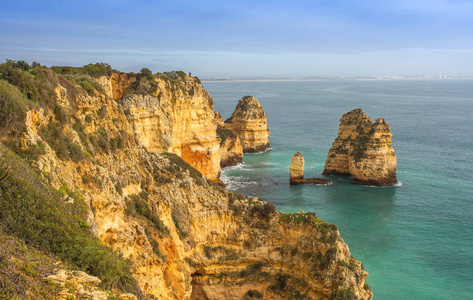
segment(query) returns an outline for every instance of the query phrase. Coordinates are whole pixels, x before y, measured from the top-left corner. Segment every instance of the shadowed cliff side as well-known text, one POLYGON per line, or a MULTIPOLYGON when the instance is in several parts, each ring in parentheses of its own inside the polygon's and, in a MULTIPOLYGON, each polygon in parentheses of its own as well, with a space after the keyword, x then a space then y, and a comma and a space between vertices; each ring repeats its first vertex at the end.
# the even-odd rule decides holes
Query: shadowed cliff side
POLYGON ((217 135, 220 140, 220 152, 221 160, 220 164, 222 168, 228 166, 234 166, 243 161, 243 149, 240 140, 239 136, 230 130, 224 127, 224 123, 222 118, 219 112, 215 112, 215 122, 217 126, 217 135))
MULTIPOLYGON (((198 148, 195 144, 208 142, 211 148, 220 141, 215 137, 209 137, 204 123, 177 125, 173 123, 180 116, 191 123, 199 110, 205 118, 210 103, 204 91, 195 90, 196 78, 180 78, 187 95, 181 99, 168 98, 163 91, 161 99, 150 90, 171 83, 149 78, 145 71, 133 84, 135 91, 146 90, 145 95, 125 93, 119 102, 104 91, 102 74, 94 77, 82 69, 63 74, 62 69, 56 69, 56 73, 40 65, 21 68, 14 64, 6 67, 1 65, 2 80, 6 80, 7 95, 23 95, 19 99, 9 96, 4 99, 14 110, 3 109, 1 121, 9 119, 8 127, 2 127, 2 143, 26 160, 22 163, 52 190, 79 191, 84 210, 84 229, 131 262, 131 271, 143 295, 137 294, 142 299, 239 299, 256 296, 277 299, 352 299, 371 299, 372 295, 364 281, 367 275, 361 264, 351 256, 336 227, 317 218, 315 213, 284 214, 275 212, 274 206, 263 201, 234 194, 208 182, 204 176, 176 154, 178 149, 198 153, 208 158, 212 150, 198 148), (169 132, 160 122, 177 126, 176 132, 187 130, 193 132, 192 138, 185 133, 169 132), (150 123, 155 124, 157 131, 140 129, 150 123), (172 141, 174 137, 186 136, 185 143, 172 141), (198 107, 196 111, 187 112, 189 102, 198 107), (155 132, 155 140, 147 139, 145 132, 155 132), (156 152, 146 149, 154 145, 164 148, 156 152), (173 100, 177 111, 168 111, 173 100), (193 87, 196 96, 188 96, 193 87), (30 92, 39 96, 27 98, 30 92)), ((10 218, 8 210, 2 210, 2 217, 10 218)), ((63 201, 76 201, 74 197, 68 195, 63 201)))

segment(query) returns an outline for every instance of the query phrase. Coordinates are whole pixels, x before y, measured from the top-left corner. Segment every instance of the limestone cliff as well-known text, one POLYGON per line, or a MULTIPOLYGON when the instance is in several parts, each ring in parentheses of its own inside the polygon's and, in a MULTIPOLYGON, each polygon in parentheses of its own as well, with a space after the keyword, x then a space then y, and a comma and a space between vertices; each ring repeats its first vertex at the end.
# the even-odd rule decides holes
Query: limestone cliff
POLYGON ((379 119, 373 124, 372 120, 360 109, 355 109, 343 115, 340 121, 338 136, 335 140, 328 154, 323 174, 327 175, 332 174, 346 176, 353 176, 353 183, 383 186, 395 184, 397 181, 395 172, 397 164, 396 156, 393 148, 391 145, 391 137, 390 128, 384 119, 379 119))
POLYGON ((230 118, 225 121, 225 128, 226 128, 234 132, 239 136, 243 149, 243 153, 249 153, 260 152, 266 150, 270 147, 269 140, 270 133, 267 127, 267 122, 265 113, 258 100, 251 96, 245 96, 239 100, 235 110, 230 118))
POLYGON ((239 138, 236 134, 229 130, 224 127, 224 123, 221 116, 219 112, 215 112, 215 124, 217 125, 217 129, 216 133, 220 140, 220 155, 221 159, 220 164, 222 168, 228 166, 234 166, 243 161, 243 149, 239 138))
POLYGON ((359 139, 359 142, 354 147, 352 154, 349 158, 349 171, 352 175, 354 179, 354 183, 381 186, 389 186, 397 183, 396 173, 397 159, 393 148, 391 145, 391 137, 390 128, 384 119, 377 119, 367 134, 359 139))
MULTIPOLYGON (((196 170, 173 152, 197 165, 208 159, 213 166, 212 155, 218 156, 219 140, 208 132, 215 129, 211 109, 211 98, 192 77, 181 78, 182 89, 172 91, 168 83, 155 78, 156 92, 152 95, 125 95, 119 102, 97 91, 89 93, 76 86, 64 90, 64 101, 31 108, 27 114, 22 136, 8 136, 9 144, 14 145, 17 139, 24 148, 15 150, 27 154, 42 148, 29 158, 30 166, 38 170, 37 174, 56 190, 65 187, 78 192, 86 205, 90 230, 104 243, 131 261, 133 275, 146 299, 240 299, 259 295, 265 299, 342 299, 346 298, 371 299, 372 295, 364 281, 367 275, 360 263, 351 256, 336 227, 318 219, 314 213, 283 214, 275 212, 274 206, 254 198, 250 199, 231 193, 220 187, 212 185, 196 170)), ((58 75, 50 75, 59 82, 64 79, 58 75)))
POLYGON ((220 144, 216 134, 216 126, 214 121, 213 100, 197 79, 178 72, 178 76, 170 81, 168 76, 158 76, 139 81, 129 79, 123 74, 114 74, 108 78, 101 78, 102 86, 111 86, 112 96, 119 102, 131 124, 135 135, 139 142, 150 151, 158 153, 168 152, 177 154, 211 180, 218 180, 220 175, 220 144))

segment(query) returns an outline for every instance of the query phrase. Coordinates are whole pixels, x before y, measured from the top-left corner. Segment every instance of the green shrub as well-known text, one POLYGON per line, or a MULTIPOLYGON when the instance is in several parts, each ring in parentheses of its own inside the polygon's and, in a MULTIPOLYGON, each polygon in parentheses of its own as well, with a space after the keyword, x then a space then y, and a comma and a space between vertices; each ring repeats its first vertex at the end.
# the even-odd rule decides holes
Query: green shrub
POLYGON ((119 288, 123 290, 136 290, 136 285, 129 269, 129 263, 103 244, 89 232, 82 224, 87 217, 87 208, 81 195, 75 191, 71 192, 66 186, 59 192, 54 190, 41 180, 29 167, 23 160, 2 145, 0 145, 1 160, 11 167, 11 173, 7 181, 0 186, 0 228, 6 233, 13 235, 42 250, 52 253, 62 260, 90 274, 101 278, 103 286, 119 288), (74 203, 66 203, 61 199, 64 192, 74 199, 74 203))
POLYGON ((217 135, 220 139, 220 145, 223 145, 226 140, 231 137, 236 137, 236 134, 234 133, 230 130, 222 126, 218 125, 217 124, 217 129, 216 131, 217 135))
POLYGON ((82 67, 58 66, 52 66, 51 68, 55 73, 65 75, 88 75, 95 78, 98 78, 102 76, 111 76, 113 72, 118 72, 113 70, 109 64, 105 63, 97 63, 95 64, 89 64, 82 67))
POLYGON ((24 120, 26 116, 26 112, 32 105, 20 91, 15 87, 4 80, 0 80, 0 127, 4 130, 10 130, 17 135, 23 130, 24 126, 24 120))
POLYGON ((182 71, 169 71, 162 74, 166 75, 169 78, 173 80, 176 80, 180 78, 185 79, 187 75, 182 71))
POLYGON ((276 280, 276 282, 269 287, 267 288, 269 289, 278 291, 282 291, 286 288, 289 277, 286 275, 279 275, 276 280))
POLYGON ((154 77, 152 71, 150 69, 146 68, 142 68, 139 74, 139 77, 143 77, 149 79, 149 80, 153 80, 154 77))
POLYGON ((245 297, 254 298, 262 298, 263 296, 263 294, 257 290, 250 290, 246 293, 245 293, 244 297, 247 298, 245 297))
POLYGON ((246 277, 258 275, 261 273, 262 268, 268 265, 268 263, 266 262, 259 261, 249 265, 243 270, 240 272, 240 276, 242 277, 246 277))
POLYGON ((352 283, 349 288, 345 290, 339 289, 333 292, 332 293, 329 299, 330 300, 353 300, 358 299, 355 294, 354 291, 352 283))
POLYGON ((145 217, 153 226, 156 229, 160 232, 164 234, 169 234, 169 230, 158 216, 154 213, 153 213, 145 199, 147 199, 147 195, 146 192, 141 192, 140 196, 136 195, 129 196, 126 202, 127 209, 126 212, 128 215, 136 217, 138 215, 145 217))
POLYGON ((25 244, 24 241, 14 237, 5 235, 0 228, 0 275, 0 299, 53 299, 58 296, 59 290, 59 285, 44 280, 44 277, 51 275, 57 267, 57 259, 51 255, 48 255, 37 250, 32 247, 25 244), (28 290, 28 296, 25 295, 28 290))
POLYGON ((161 78, 161 79, 168 80, 170 79, 168 75, 161 73, 157 73, 157 76, 161 78))
POLYGON ((80 81, 80 84, 83 89, 90 95, 94 95, 94 91, 95 91, 92 85, 89 81, 85 80, 81 80, 83 81, 80 81))
POLYGON ((187 263, 191 268, 195 268, 197 265, 197 263, 189 257, 186 257, 185 260, 187 263))
POLYGON ((146 226, 144 228, 145 234, 152 247, 153 251, 156 255, 158 258, 162 258, 162 254, 159 248, 159 244, 152 235, 152 234, 146 226))
POLYGON ((38 64, 34 64, 34 67, 29 69, 28 71, 24 70, 24 66, 22 64, 18 65, 15 61, 7 60, 5 63, 0 65, 0 79, 6 80, 11 84, 15 86, 25 95, 27 99, 39 104, 44 107, 51 107, 56 103, 57 99, 54 89, 55 89, 60 80, 54 72, 50 69, 42 66, 38 64))
POLYGON ((187 171, 189 171, 190 176, 195 180, 196 184, 200 185, 204 185, 206 181, 204 176, 198 171, 180 157, 175 154, 166 152, 161 154, 163 155, 163 156, 168 158, 169 159, 171 163, 169 168, 168 171, 173 175, 187 171))
POLYGON ((55 119, 62 125, 66 124, 68 120, 68 117, 66 113, 62 107, 57 104, 55 104, 53 110, 54 116, 55 114, 55 119))

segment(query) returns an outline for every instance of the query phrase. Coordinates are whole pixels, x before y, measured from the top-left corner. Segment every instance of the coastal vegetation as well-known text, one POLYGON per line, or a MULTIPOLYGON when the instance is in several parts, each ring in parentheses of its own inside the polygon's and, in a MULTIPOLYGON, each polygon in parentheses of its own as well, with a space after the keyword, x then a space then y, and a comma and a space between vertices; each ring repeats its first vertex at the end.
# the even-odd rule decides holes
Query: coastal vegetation
MULTIPOLYGON (((111 249, 102 244, 99 240, 90 233, 86 214, 87 210, 80 192, 63 187, 57 191, 53 189, 38 176, 23 159, 4 146, 0 144, 0 158, 2 166, 8 166, 11 170, 8 177, 0 184, 0 231, 4 234, 14 236, 18 243, 26 243, 26 245, 51 254, 73 268, 85 271, 101 279, 103 288, 117 290, 138 292, 135 281, 130 273, 130 263, 122 258, 111 249), (71 200, 65 202, 65 197, 71 200)), ((0 291, 0 295, 4 293, 11 293, 7 290, 0 291)))

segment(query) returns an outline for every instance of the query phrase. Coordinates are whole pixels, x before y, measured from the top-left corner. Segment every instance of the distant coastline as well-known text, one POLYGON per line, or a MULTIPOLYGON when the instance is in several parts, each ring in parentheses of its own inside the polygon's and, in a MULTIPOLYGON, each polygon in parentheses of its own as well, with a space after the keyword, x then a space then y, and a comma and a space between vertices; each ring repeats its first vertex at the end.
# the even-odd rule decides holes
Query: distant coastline
POLYGON ((401 76, 387 75, 385 76, 361 77, 338 77, 316 78, 246 78, 248 79, 240 78, 202 78, 201 81, 204 82, 267 82, 308 81, 331 81, 336 80, 359 81, 389 80, 437 80, 460 79, 473 79, 473 75, 431 75, 409 76, 401 76))

